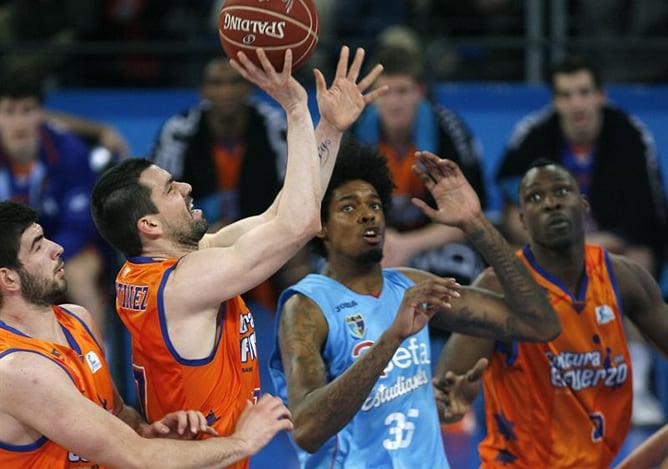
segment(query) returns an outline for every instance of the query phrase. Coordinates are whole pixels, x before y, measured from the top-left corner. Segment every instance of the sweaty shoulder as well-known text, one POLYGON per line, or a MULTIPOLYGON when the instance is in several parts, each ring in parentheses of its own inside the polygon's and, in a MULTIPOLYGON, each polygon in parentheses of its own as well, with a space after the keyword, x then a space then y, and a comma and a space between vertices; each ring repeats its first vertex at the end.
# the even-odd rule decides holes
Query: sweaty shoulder
POLYGON ((657 283, 650 273, 637 262, 625 256, 610 253, 609 258, 616 281, 616 283, 625 311, 630 314, 637 308, 645 305, 650 302, 661 299, 661 293, 657 283))
POLYGON ((282 309, 283 315, 308 314, 318 313, 322 314, 321 309, 315 301, 303 294, 298 292, 295 292, 285 300, 282 309))
POLYGON ((279 332, 282 337, 293 338, 299 337, 323 343, 327 335, 328 327, 324 314, 318 304, 310 298, 300 293, 294 293, 283 303, 279 332))

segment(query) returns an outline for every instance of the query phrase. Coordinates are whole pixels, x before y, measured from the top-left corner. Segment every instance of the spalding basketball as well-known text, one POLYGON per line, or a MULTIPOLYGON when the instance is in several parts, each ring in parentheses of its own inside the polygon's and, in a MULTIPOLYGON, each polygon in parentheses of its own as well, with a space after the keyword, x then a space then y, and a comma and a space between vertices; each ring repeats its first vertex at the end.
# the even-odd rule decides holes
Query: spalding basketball
POLYGON ((224 0, 219 17, 219 35, 222 46, 228 57, 235 59, 238 51, 243 51, 253 63, 259 65, 259 61, 255 52, 255 48, 263 48, 277 72, 283 69, 284 54, 287 49, 292 49, 293 53, 292 69, 294 70, 303 64, 313 53, 317 45, 319 33, 319 19, 317 10, 312 0, 224 0))

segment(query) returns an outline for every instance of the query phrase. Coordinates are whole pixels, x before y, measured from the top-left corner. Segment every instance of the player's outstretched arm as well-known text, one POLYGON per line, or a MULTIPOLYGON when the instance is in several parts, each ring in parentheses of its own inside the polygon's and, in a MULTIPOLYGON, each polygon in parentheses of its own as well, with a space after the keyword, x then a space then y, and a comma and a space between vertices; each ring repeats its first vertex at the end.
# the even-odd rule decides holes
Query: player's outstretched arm
MULTIPOLYGON (((320 230, 320 169, 312 120, 308 109, 306 91, 291 75, 291 52, 287 52, 284 66, 281 73, 276 72, 261 49, 257 53, 263 68, 254 66, 242 52, 232 63, 242 76, 260 87, 280 103, 287 115, 287 129, 288 160, 285 181, 277 202, 275 215, 244 233, 231 246, 196 251, 184 257, 171 275, 167 286, 170 304, 176 309, 184 311, 195 311, 212 308, 221 301, 249 290, 272 275, 320 230), (182 292, 198 291, 199 295, 183 295, 182 292)), ((204 245, 219 246, 215 236, 204 241, 204 245)))
POLYGON ((334 78, 329 89, 323 74, 318 69, 314 70, 316 85, 318 109, 320 114, 320 120, 315 130, 318 147, 318 153, 321 163, 321 186, 323 194, 329 182, 344 133, 357 119, 367 105, 388 90, 387 86, 377 88, 367 93, 367 91, 382 72, 382 64, 376 64, 368 74, 358 81, 363 64, 365 53, 364 49, 358 48, 355 53, 351 64, 348 66, 350 50, 347 46, 342 46, 334 78))
POLYGON ((560 325, 556 315, 544 292, 521 261, 515 254, 502 236, 483 214, 478 197, 456 163, 427 152, 416 152, 418 162, 412 169, 421 179, 436 201, 437 209, 430 207, 423 200, 413 199, 413 203, 435 222, 460 228, 468 240, 483 256, 492 267, 502 288, 503 296, 472 288, 462 290, 462 297, 453 302, 453 308, 446 314, 438 316, 445 321, 441 327, 465 333, 505 339, 545 341, 556 337, 560 332, 560 325))
POLYGON ((42 435, 69 450, 72 454, 111 468, 127 469, 153 467, 186 469, 219 468, 231 464, 254 454, 279 431, 292 429, 289 410, 276 398, 260 399, 256 408, 247 409, 233 434, 228 437, 215 437, 200 441, 185 441, 159 438, 151 439, 143 438, 122 421, 83 396, 76 388, 67 374, 56 364, 44 357, 31 353, 15 352, 0 359, 0 382, 12 382, 12 386, 0 386, 0 420, 3 416, 15 425, 18 421, 21 426, 16 432, 38 438, 42 435))

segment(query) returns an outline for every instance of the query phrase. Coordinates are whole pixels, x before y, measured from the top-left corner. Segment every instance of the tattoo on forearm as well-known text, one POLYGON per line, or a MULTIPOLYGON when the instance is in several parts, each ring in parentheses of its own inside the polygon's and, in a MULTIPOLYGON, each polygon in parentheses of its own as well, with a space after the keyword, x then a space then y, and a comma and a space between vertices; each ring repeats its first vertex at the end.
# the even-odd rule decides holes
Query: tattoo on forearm
POLYGON ((315 433, 322 432, 320 438, 324 441, 343 428, 359 410, 368 396, 383 370, 396 350, 388 346, 377 342, 374 346, 377 350, 366 352, 360 361, 347 370, 333 382, 329 383, 327 391, 318 399, 313 401, 305 411, 315 433))
POLYGON ((493 315, 486 312, 473 312, 468 307, 464 307, 458 310, 452 310, 451 315, 451 327, 468 334, 481 336, 498 337, 511 335, 519 333, 520 328, 516 317, 509 316, 504 324, 493 319, 493 315))
POLYGON ((330 155, 331 140, 330 139, 326 139, 318 145, 318 156, 321 161, 321 164, 324 164, 329 159, 330 155))
MULTIPOLYGON (((534 323, 553 324, 559 322, 553 311, 550 303, 542 288, 537 284, 530 272, 519 258, 513 252, 499 232, 490 225, 488 229, 481 229, 470 235, 469 239, 476 248, 494 268, 498 279, 503 288, 506 301, 516 314, 516 318, 534 323)), ((519 323, 515 321, 509 321, 507 327, 518 327, 519 323)))
POLYGON ((342 428, 358 412, 381 373, 397 349, 385 341, 376 342, 373 352, 368 350, 358 362, 332 382, 326 383, 326 368, 317 343, 312 339, 321 333, 318 322, 312 318, 318 313, 307 308, 302 310, 302 314, 292 315, 284 324, 286 333, 282 345, 288 352, 284 359, 288 378, 291 374, 298 385, 292 388, 294 393, 290 405, 295 409, 300 406, 300 421, 306 424, 309 437, 322 443, 342 428))

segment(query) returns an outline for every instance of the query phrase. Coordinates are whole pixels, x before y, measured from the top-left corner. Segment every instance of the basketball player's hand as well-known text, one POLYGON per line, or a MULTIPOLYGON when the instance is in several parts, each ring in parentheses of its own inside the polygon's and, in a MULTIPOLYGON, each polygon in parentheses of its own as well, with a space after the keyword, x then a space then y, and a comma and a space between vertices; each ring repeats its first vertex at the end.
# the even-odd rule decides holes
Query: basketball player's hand
POLYGON ((436 312, 442 309, 451 308, 450 299, 460 297, 458 290, 460 286, 454 278, 443 278, 434 276, 417 283, 405 291, 399 310, 389 330, 394 333, 402 340, 418 332, 427 325, 436 312))
POLYGON ((368 93, 364 94, 382 72, 383 66, 378 63, 361 81, 357 82, 363 63, 365 52, 361 47, 357 49, 350 67, 348 67, 349 54, 350 52, 348 46, 342 46, 334 79, 329 90, 324 76, 319 69, 314 69, 316 85, 318 107, 321 118, 342 132, 348 129, 360 115, 366 105, 388 90, 387 86, 380 87, 368 93))
POLYGON ((482 375, 488 364, 487 358, 481 358, 474 366, 463 375, 458 375, 449 370, 442 378, 433 378, 432 382, 438 411, 441 422, 448 423, 453 423, 461 419, 469 410, 480 390, 480 382, 482 375))
POLYGON ((240 440, 244 446, 244 451, 250 456, 254 455, 262 448, 280 431, 291 431, 293 428, 290 411, 283 403, 281 399, 268 394, 263 394, 255 406, 249 402, 238 420, 232 437, 240 440))
POLYGON ((267 93, 279 103, 287 113, 294 109, 300 105, 306 105, 307 101, 307 94, 304 88, 292 75, 292 50, 286 50, 283 68, 280 73, 276 71, 263 50, 259 47, 256 52, 262 66, 261 68, 252 63, 244 53, 240 51, 236 58, 231 58, 230 63, 245 79, 255 84, 267 93))
POLYGON ((161 419, 147 426, 143 431, 143 436, 147 438, 162 438, 185 439, 183 440, 193 439, 201 433, 207 433, 213 435, 217 435, 216 431, 208 425, 205 417, 201 412, 193 410, 187 411, 178 411, 167 414, 161 419))
POLYGON ((472 219, 481 215, 481 207, 479 198, 461 171, 458 165, 452 161, 440 158, 432 153, 425 151, 417 151, 416 156, 417 162, 413 167, 413 171, 423 182, 435 201, 438 208, 434 209, 421 200, 413 197, 412 202, 426 215, 435 222, 451 226, 460 227, 472 219))

